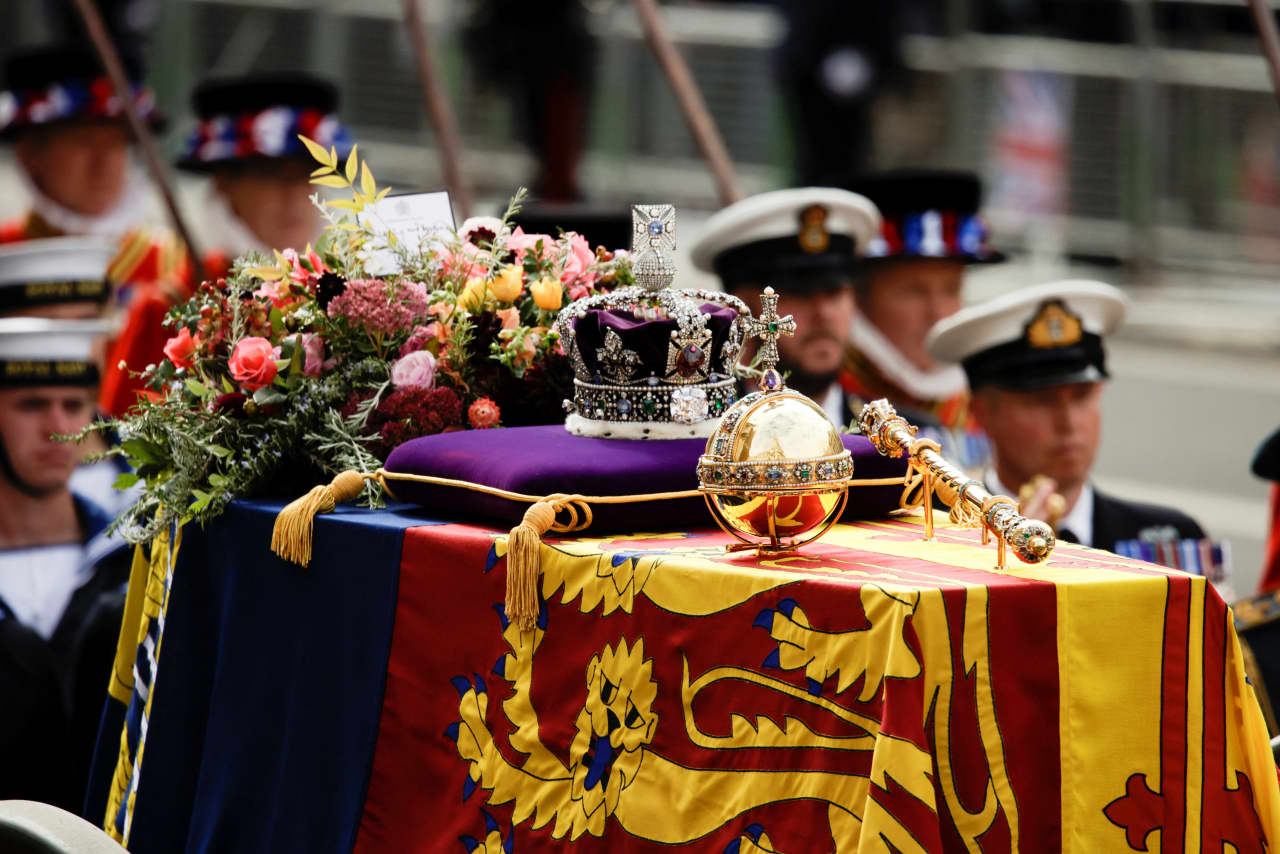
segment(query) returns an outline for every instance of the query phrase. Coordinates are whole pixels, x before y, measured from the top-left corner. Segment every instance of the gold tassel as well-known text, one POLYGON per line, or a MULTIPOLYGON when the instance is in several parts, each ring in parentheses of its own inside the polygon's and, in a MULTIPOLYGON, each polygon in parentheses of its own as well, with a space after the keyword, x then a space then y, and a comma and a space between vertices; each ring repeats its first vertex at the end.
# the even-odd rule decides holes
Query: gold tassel
POLYGON ((348 470, 340 473, 327 485, 314 487, 304 496, 286 505, 277 516, 273 528, 271 546, 272 551, 282 558, 305 567, 311 561, 314 517, 319 513, 332 512, 337 504, 355 498, 362 489, 366 476, 358 471, 348 470))
POLYGON ((541 536, 551 529, 555 522, 556 506, 552 501, 544 500, 533 503, 526 511, 522 521, 511 530, 508 537, 505 611, 508 619, 524 632, 534 630, 539 610, 538 583, 540 572, 540 560, 541 536))

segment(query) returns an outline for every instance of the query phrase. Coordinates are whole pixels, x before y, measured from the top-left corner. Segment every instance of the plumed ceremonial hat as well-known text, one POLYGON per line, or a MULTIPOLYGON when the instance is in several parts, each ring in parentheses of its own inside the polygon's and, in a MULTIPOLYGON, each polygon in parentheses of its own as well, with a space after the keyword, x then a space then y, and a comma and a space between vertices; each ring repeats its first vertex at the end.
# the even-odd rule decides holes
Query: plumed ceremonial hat
POLYGON ((978 176, 967 172, 939 170, 905 169, 867 175, 855 182, 852 189, 872 200, 883 215, 879 234, 871 243, 866 254, 869 260, 901 258, 941 258, 973 263, 990 263, 1004 260, 1004 256, 987 245, 988 230, 980 215, 982 186, 978 176))
POLYGON ((340 100, 337 87, 329 81, 305 73, 254 74, 232 78, 211 78, 199 83, 192 97, 192 105, 198 121, 176 164, 181 170, 205 172, 250 161, 295 158, 310 160, 310 155, 298 137, 303 134, 327 149, 333 147, 343 159, 353 146, 350 135, 335 115, 340 100))
MULTIPOLYGON (((10 138, 25 129, 74 121, 107 121, 124 119, 122 104, 93 50, 87 45, 68 43, 37 48, 10 55, 3 61, 4 89, 0 93, 0 137, 10 138)), ((122 56, 132 88, 133 105, 140 118, 155 130, 163 129, 165 121, 157 107, 154 93, 142 83, 142 67, 127 53, 122 56)))
POLYGON ((1098 381, 1107 378, 1103 341, 1123 320, 1127 302, 1121 291, 1105 283, 1081 280, 1066 280, 1020 289, 982 304, 968 307, 937 323, 926 338, 926 348, 936 360, 961 363, 972 389, 987 385, 1013 389, 1031 389, 1069 383, 1098 381))
POLYGON ((807 187, 762 193, 727 206, 706 221, 702 234, 690 253, 697 269, 718 274, 727 290, 741 285, 772 286, 779 291, 802 291, 834 276, 846 279, 852 276, 856 258, 865 252, 881 223, 876 206, 864 196, 837 188, 807 187))
POLYGON ((0 315, 21 313, 26 309, 66 303, 87 302, 105 304, 111 291, 107 270, 118 250, 114 242, 105 238, 70 236, 27 241, 0 247, 0 315))
POLYGON ((94 386, 99 381, 99 369, 94 357, 95 342, 108 332, 108 325, 102 320, 60 320, 25 317, 0 318, 0 388, 55 385, 68 386, 94 386))

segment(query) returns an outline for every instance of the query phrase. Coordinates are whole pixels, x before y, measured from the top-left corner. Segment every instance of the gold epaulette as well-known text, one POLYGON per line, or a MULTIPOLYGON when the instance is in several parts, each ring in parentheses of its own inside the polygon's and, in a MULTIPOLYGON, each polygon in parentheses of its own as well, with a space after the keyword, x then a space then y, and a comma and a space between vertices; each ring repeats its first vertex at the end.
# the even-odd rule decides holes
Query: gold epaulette
POLYGON ((181 242, 169 232, 154 228, 138 228, 132 230, 122 239, 120 251, 107 270, 109 279, 115 284, 158 283, 183 283, 190 277, 190 268, 186 253, 181 242))

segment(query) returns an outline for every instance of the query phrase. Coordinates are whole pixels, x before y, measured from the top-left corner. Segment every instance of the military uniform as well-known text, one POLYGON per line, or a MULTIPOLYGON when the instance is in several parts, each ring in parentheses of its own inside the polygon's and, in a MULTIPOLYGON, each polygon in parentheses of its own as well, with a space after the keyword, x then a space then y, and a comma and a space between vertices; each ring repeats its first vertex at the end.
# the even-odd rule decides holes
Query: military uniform
MULTIPOLYGON (((0 697, 0 756, 0 797, 44 800, 78 812, 83 795, 113 649, 84 644, 83 631, 103 596, 117 594, 128 582, 130 563, 124 541, 104 533, 111 517, 91 500, 70 491, 79 536, 71 541, 0 549, 0 697), (96 683, 96 691, 83 687, 96 683)), ((0 388, 93 385, 98 381, 97 366, 89 354, 95 340, 106 329, 100 321, 13 317, 0 319, 0 388)), ((0 476, 9 488, 10 501, 32 489, 21 480, 0 442, 0 476)))
MULTIPOLYGON (((973 391, 989 386, 1014 392, 1031 392, 1060 386, 1097 383, 1108 379, 1103 338, 1122 323, 1126 302, 1117 289, 1099 282, 1065 281, 1021 289, 983 304, 969 307, 935 325, 926 341, 930 353, 938 360, 961 364, 973 391)), ((1056 524, 1060 539, 1126 554, 1125 543, 1204 540, 1204 532, 1192 518, 1175 509, 1127 501, 1102 493, 1086 482, 1077 501, 1056 524)), ((1015 496, 1023 484, 1002 484, 993 468, 983 477, 990 492, 1015 496)), ((994 447, 994 462, 999 465, 1001 447, 994 447)))
MULTIPOLYGON (((898 170, 865 176, 851 184, 851 189, 872 199, 883 215, 879 234, 871 241, 861 266, 859 288, 864 293, 889 271, 918 262, 953 262, 957 267, 1001 262, 1004 256, 988 245, 988 230, 980 214, 982 187, 977 177, 969 173, 932 170, 898 170)), ((948 458, 965 469, 978 470, 988 462, 991 446, 969 414, 967 384, 962 370, 949 363, 927 371, 914 366, 875 323, 861 313, 855 318, 849 351, 839 379, 855 411, 870 400, 887 398, 904 417, 941 444, 948 458)))
POLYGON ((1252 463, 1252 471, 1256 476, 1273 482, 1270 503, 1270 521, 1259 587, 1259 593, 1280 588, 1280 430, 1277 430, 1262 443, 1257 452, 1252 463))
MULTIPOLYGON (((21 174, 33 203, 28 213, 0 225, 0 245, 67 235, 101 236, 116 240, 119 248, 107 274, 115 290, 113 304, 118 310, 135 313, 153 300, 169 304, 188 296, 192 272, 182 243, 163 229, 139 226, 146 212, 145 178, 132 172, 114 208, 96 217, 73 212, 44 194, 27 175, 21 174)), ((124 122, 122 107, 110 81, 101 70, 98 59, 87 46, 68 44, 37 49, 7 57, 4 68, 6 90, 0 93, 0 139, 11 142, 36 129, 76 131, 78 123, 124 122)), ((132 404, 141 385, 117 364, 125 357, 134 369, 146 366, 131 355, 140 350, 158 360, 165 337, 156 332, 160 318, 144 310, 141 321, 127 316, 119 336, 108 347, 99 404, 109 414, 119 414, 132 404)), ((140 117, 155 130, 164 126, 152 92, 140 83, 140 67, 134 63, 125 63, 133 83, 133 104, 140 117)))

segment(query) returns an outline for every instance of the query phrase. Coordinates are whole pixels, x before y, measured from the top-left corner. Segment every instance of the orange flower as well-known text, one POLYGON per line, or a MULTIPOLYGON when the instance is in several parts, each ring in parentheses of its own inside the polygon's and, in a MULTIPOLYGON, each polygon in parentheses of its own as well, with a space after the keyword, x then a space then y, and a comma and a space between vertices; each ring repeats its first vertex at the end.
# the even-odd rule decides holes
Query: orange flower
POLYGON ((517 299, 523 290, 522 275, 521 269, 516 265, 512 264, 504 267, 489 283, 489 291, 498 301, 509 303, 517 299))
POLYGON ((484 429, 493 427, 498 423, 500 416, 499 406, 488 398, 479 398, 472 403, 468 409, 468 419, 472 427, 476 429, 484 429))
POLYGON ((563 286, 557 279, 545 277, 529 285, 530 293, 536 305, 541 309, 551 311, 559 309, 563 302, 563 286))
POLYGON ((519 311, 514 307, 495 311, 494 313, 502 322, 502 330, 510 330, 515 328, 520 325, 519 311))

